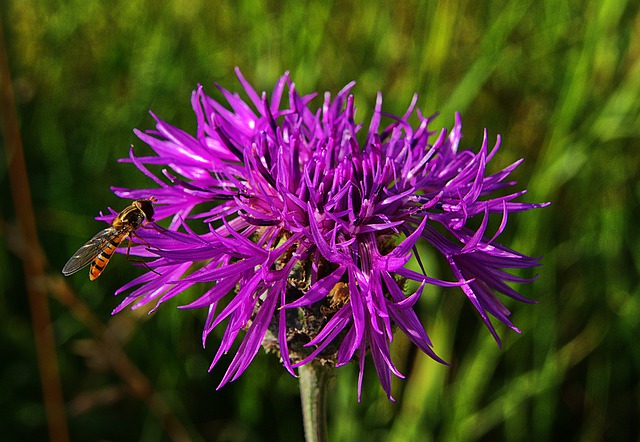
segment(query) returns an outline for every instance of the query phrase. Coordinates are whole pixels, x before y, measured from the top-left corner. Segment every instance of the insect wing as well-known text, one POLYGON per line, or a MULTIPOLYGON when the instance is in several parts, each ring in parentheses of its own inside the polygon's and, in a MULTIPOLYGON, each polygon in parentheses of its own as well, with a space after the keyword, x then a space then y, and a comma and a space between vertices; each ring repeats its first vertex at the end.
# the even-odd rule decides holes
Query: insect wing
POLYGON ((75 273, 88 265, 97 258, 104 249, 112 242, 119 244, 121 240, 126 233, 126 229, 117 229, 113 227, 108 227, 98 233, 79 249, 68 261, 62 270, 63 275, 68 276, 75 273))

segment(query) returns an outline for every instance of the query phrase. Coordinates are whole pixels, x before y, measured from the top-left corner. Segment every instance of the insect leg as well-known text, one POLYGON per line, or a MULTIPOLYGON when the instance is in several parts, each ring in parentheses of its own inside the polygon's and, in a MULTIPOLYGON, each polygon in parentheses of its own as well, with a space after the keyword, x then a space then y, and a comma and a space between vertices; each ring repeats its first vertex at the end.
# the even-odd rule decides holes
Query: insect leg
MULTIPOLYGON (((137 235, 136 236, 134 232, 130 232, 128 236, 128 245, 126 255, 127 260, 131 261, 129 262, 139 263, 143 264, 147 269, 158 275, 162 275, 161 274, 150 267, 149 266, 146 261, 145 261, 141 259, 136 259, 130 258, 130 250, 132 243, 132 241, 131 236, 134 235, 138 238, 142 240, 144 242, 148 244, 144 239, 137 235)), ((150 243, 149 246, 151 246, 150 243)))

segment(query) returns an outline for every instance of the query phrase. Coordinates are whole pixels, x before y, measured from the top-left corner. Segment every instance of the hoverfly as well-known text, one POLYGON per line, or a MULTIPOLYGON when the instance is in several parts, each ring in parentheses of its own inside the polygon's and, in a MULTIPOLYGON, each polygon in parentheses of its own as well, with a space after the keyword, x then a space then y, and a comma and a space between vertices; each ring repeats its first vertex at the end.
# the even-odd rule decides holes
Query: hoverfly
POLYGON ((131 247, 131 235, 146 221, 152 221, 154 213, 153 204, 157 200, 153 197, 146 199, 138 199, 119 213, 109 227, 99 232, 78 250, 68 261, 62 270, 63 275, 68 276, 75 273, 90 264, 89 279, 94 281, 104 271, 115 250, 128 235, 131 247))

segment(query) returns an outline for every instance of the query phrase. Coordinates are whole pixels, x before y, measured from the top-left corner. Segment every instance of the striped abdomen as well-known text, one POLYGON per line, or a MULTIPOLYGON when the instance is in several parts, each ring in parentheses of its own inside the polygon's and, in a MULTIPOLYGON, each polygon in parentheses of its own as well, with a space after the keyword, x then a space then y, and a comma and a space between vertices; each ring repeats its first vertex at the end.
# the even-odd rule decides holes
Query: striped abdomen
POLYGON ((130 230, 124 230, 117 235, 110 238, 108 242, 97 257, 91 262, 89 274, 90 280, 96 280, 104 270, 116 249, 128 234, 130 230))

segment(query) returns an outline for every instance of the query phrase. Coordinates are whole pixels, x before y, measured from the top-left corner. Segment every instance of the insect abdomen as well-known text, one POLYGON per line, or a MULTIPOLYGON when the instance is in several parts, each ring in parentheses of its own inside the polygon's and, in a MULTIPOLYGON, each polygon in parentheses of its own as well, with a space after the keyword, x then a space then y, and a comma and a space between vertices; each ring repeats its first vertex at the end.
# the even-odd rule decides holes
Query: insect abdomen
POLYGON ((114 252, 122 240, 125 235, 121 235, 111 239, 101 252, 91 263, 90 267, 89 276, 90 280, 94 280, 99 277, 104 270, 112 256, 114 252))

